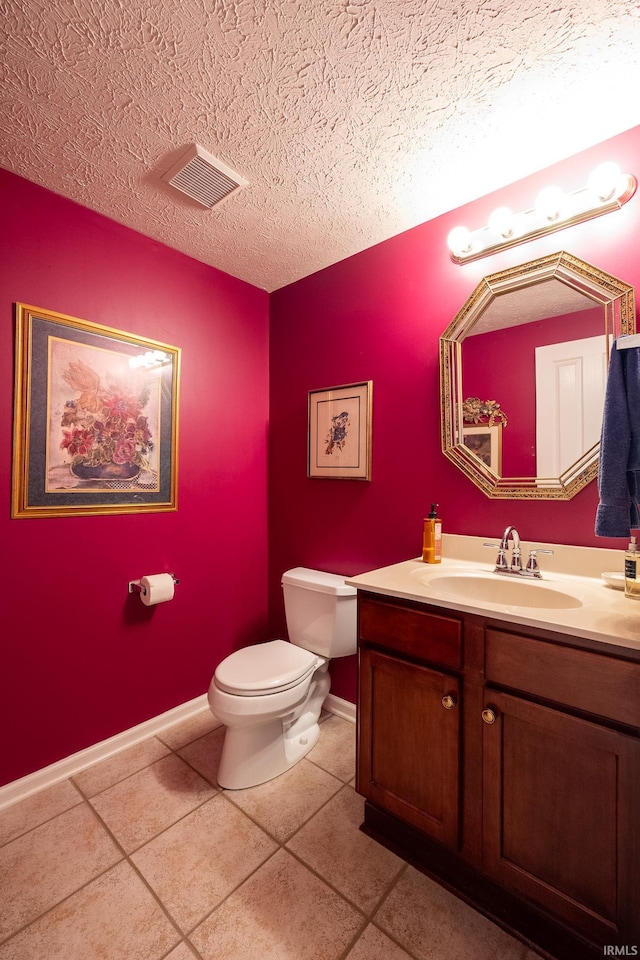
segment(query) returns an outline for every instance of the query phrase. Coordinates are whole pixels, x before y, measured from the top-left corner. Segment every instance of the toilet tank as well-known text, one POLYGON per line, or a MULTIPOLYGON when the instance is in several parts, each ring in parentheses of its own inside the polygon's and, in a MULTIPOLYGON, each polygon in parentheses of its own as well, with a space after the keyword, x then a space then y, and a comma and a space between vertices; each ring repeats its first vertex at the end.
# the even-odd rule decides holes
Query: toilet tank
POLYGON ((282 576, 282 583, 288 635, 292 643, 326 658, 342 657, 357 653, 356 598, 356 588, 346 585, 344 577, 303 567, 298 567, 287 571, 282 576))

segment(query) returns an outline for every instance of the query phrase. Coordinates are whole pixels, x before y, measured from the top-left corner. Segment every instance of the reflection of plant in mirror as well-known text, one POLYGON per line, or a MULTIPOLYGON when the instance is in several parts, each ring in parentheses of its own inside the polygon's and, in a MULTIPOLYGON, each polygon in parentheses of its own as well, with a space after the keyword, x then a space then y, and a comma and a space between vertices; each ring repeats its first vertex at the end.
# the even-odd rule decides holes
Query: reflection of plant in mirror
POLYGON ((339 414, 332 417, 332 422, 326 440, 326 445, 325 454, 329 455, 333 454, 334 448, 338 450, 342 450, 346 444, 347 436, 347 428, 350 426, 349 415, 345 410, 339 414))
POLYGON ((508 422, 506 415, 502 410, 500 403, 494 400, 488 400, 482 401, 477 397, 470 397, 465 400, 463 404, 463 420, 468 423, 488 423, 489 426, 499 423, 506 427, 508 422))

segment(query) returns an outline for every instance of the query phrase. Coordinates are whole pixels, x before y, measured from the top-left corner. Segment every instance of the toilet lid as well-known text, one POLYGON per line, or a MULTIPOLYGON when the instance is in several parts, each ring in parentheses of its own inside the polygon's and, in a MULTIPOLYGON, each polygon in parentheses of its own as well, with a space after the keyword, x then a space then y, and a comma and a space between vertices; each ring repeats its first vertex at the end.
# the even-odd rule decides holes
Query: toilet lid
POLYGON ((288 689, 303 680, 313 672, 320 661, 316 655, 302 648, 283 640, 278 639, 238 650, 226 658, 215 671, 215 682, 220 689, 226 692, 243 696, 254 696, 288 689))

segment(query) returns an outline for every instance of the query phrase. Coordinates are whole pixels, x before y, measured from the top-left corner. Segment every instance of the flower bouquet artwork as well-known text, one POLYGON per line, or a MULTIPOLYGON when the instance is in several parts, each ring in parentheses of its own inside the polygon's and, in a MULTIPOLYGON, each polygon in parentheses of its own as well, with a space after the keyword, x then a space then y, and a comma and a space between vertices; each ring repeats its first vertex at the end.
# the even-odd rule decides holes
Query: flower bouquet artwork
POLYGON ((323 390, 317 390, 309 392, 308 477, 371 480, 371 432, 372 380, 323 390))
MULTIPOLYGON (((157 485, 157 471, 149 458, 154 458, 154 439, 150 429, 148 409, 151 401, 151 383, 147 380, 135 384, 130 377, 119 382, 103 383, 98 372, 80 359, 69 361, 62 371, 62 378, 71 395, 65 402, 60 422, 62 433, 60 448, 69 458, 70 473, 78 479, 96 481, 130 481, 138 478, 143 470, 150 484, 157 485)), ((154 405, 157 410, 157 397, 154 405)))
POLYGON ((177 405, 180 349, 73 318, 17 304, 16 413, 14 427, 14 487, 12 511, 13 517, 176 510, 177 405))

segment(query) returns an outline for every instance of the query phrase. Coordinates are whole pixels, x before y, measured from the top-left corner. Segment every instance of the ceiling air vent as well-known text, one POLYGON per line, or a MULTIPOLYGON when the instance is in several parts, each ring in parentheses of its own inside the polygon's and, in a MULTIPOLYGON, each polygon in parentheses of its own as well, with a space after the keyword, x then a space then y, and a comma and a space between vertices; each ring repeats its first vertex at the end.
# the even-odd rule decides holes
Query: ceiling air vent
POLYGON ((198 144, 193 144, 174 166, 160 178, 204 206, 210 208, 218 204, 241 187, 247 185, 248 181, 232 170, 221 161, 210 154, 198 144))

